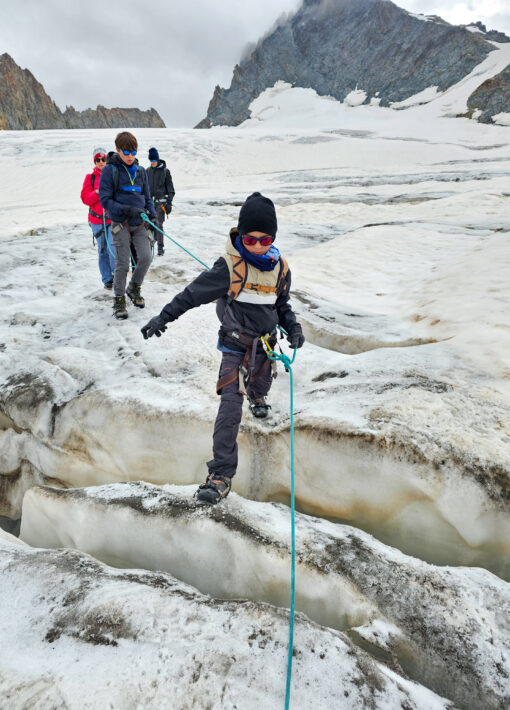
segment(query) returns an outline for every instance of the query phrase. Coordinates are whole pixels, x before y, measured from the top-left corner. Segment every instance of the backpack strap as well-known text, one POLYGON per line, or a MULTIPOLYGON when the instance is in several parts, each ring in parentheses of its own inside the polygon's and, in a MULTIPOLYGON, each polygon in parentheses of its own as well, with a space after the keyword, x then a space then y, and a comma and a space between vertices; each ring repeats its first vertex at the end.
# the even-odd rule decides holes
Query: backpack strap
POLYGON ((246 283, 247 275, 247 265, 245 261, 242 257, 234 255, 230 255, 232 262, 232 270, 230 287, 228 293, 229 301, 235 300, 239 295, 246 283))
POLYGON ((276 287, 276 293, 278 297, 287 290, 287 284, 286 277, 289 270, 288 263, 284 258, 280 256, 280 269, 276 287))
MULTIPOLYGON (((103 219, 103 215, 101 215, 97 213, 90 207, 89 208, 89 215, 99 219, 103 219)), ((93 172, 91 175, 90 173, 90 179, 92 190, 94 190, 95 180, 96 176, 93 172)))
POLYGON ((115 196, 118 189, 119 179, 118 169, 116 165, 112 165, 112 169, 113 191, 113 196, 115 196))

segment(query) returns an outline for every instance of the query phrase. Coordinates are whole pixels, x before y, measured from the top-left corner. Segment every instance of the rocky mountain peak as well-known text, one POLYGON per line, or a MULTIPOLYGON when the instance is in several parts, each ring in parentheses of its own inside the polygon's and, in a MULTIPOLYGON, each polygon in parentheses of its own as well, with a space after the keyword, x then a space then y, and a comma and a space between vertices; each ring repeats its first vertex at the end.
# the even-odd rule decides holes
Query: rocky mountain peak
POLYGON ((249 105, 260 93, 280 80, 297 87, 312 88, 320 95, 329 95, 340 101, 358 87, 366 92, 366 102, 377 96, 382 107, 403 100, 432 86, 444 91, 471 72, 495 47, 486 40, 509 41, 502 33, 496 33, 497 37, 477 26, 476 30, 450 24, 434 16, 416 15, 400 8, 389 0, 304 0, 297 12, 279 25, 259 42, 252 51, 234 69, 231 85, 228 89, 216 87, 205 119, 196 127, 209 127, 213 125, 237 125, 249 117, 249 105))
POLYGON ((148 110, 116 108, 108 109, 100 105, 94 110, 77 111, 71 106, 63 113, 48 95, 43 86, 28 69, 22 69, 9 54, 5 53, 0 56, 0 130, 14 130, 76 128, 165 127, 164 123, 156 110, 152 108, 148 110))

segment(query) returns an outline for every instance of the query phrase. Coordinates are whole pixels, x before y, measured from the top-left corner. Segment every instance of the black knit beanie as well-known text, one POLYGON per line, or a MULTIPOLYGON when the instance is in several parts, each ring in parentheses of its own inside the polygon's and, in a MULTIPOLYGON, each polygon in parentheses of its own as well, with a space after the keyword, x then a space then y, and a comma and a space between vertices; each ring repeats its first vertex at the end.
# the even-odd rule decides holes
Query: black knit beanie
POLYGON ((238 230, 241 235, 256 231, 275 236, 277 231, 277 218, 273 202, 268 198, 262 195, 258 192, 254 192, 245 201, 240 210, 238 222, 238 230))

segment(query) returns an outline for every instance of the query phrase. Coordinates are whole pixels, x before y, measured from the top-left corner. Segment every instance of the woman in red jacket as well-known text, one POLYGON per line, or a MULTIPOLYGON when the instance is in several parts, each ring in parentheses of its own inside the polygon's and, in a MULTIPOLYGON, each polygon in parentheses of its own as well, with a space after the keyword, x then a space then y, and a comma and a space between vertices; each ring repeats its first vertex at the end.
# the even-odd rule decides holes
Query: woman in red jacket
POLYGON ((106 164, 106 151, 99 147, 93 150, 94 169, 92 173, 86 175, 81 193, 82 202, 89 207, 88 220, 94 236, 97 240, 99 269, 105 289, 112 289, 115 266, 115 254, 112 242, 111 227, 111 221, 107 218, 103 221, 103 209, 99 200, 99 183, 101 172, 106 164))

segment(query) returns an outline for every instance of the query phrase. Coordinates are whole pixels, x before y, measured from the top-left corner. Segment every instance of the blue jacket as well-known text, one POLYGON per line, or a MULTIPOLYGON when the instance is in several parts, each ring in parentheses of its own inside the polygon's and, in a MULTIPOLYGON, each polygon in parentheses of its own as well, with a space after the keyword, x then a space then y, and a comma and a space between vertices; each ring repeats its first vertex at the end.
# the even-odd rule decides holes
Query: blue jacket
MULTIPOLYGON (((116 152, 109 152, 106 166, 102 169, 99 185, 99 199, 102 206, 107 212, 110 219, 115 222, 125 222, 126 216, 123 206, 132 206, 148 213, 152 221, 155 221, 156 216, 153 203, 150 196, 148 182, 145 170, 139 166, 136 158, 133 165, 137 168, 134 179, 130 175, 127 167, 116 152), (118 181, 116 192, 114 186, 114 165, 117 171, 118 181)), ((139 225, 143 220, 139 217, 129 217, 128 222, 131 226, 139 225)))

